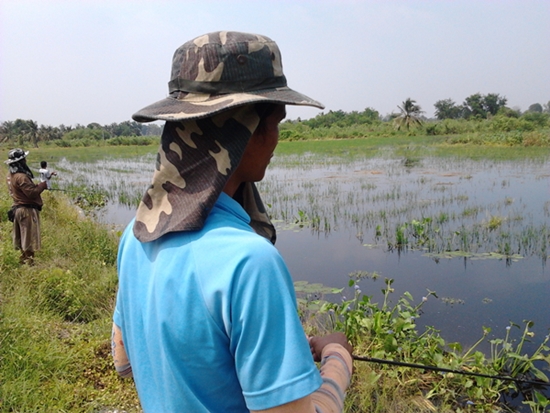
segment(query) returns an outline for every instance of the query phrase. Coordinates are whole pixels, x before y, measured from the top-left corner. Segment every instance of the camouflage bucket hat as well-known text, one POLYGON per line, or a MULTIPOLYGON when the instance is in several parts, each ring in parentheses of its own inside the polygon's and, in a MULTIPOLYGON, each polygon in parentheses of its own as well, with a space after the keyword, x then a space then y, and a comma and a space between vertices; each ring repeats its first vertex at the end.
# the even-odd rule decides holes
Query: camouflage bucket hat
MULTIPOLYGON (((193 231, 202 228, 210 212, 229 178, 239 163, 246 146, 260 119, 253 104, 231 109, 211 117, 180 122, 167 122, 164 128, 158 153, 156 166, 151 183, 138 207, 133 228, 134 235, 142 242, 151 242, 170 232, 193 231)), ((246 181, 238 190, 234 197, 243 207, 250 217, 250 225, 258 233, 274 243, 276 238, 275 229, 270 221, 254 183, 246 181)))
POLYGON ((9 164, 7 165, 18 162, 27 157, 29 153, 29 151, 24 151, 20 148, 16 148, 9 151, 8 155, 8 159, 3 163, 9 164))
POLYGON ((288 87, 282 68, 281 54, 276 43, 266 36, 237 32, 222 31, 205 34, 187 42, 176 50, 173 58, 168 97, 144 108, 133 115, 133 119, 139 122, 148 122, 156 120, 175 121, 204 118, 231 108, 259 102, 269 102, 283 104, 312 106, 323 109, 324 105, 288 87))

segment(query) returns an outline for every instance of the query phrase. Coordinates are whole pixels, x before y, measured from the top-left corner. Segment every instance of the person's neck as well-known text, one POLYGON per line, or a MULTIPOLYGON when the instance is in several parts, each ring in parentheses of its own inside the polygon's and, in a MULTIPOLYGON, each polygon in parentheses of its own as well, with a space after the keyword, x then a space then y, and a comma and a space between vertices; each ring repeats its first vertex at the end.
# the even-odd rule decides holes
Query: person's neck
POLYGON ((222 191, 231 197, 233 197, 239 186, 243 183, 233 175, 228 180, 225 185, 222 191))

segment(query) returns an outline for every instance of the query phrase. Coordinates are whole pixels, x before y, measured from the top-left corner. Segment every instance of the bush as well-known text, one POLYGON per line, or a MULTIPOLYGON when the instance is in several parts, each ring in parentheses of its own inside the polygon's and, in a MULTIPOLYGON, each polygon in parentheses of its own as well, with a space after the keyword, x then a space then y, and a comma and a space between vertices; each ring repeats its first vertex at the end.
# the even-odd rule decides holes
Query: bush
POLYGON ((290 141, 301 140, 304 138, 303 137, 302 133, 294 130, 281 130, 279 134, 279 140, 284 141, 290 141))
POLYGON ((145 146, 157 144, 160 142, 160 138, 155 136, 119 136, 107 140, 106 142, 108 145, 119 146, 145 146))
POLYGON ((525 134, 523 138, 523 146, 548 146, 550 142, 550 133, 544 133, 537 131, 533 131, 525 134))
POLYGON ((550 114, 546 113, 532 112, 526 112, 521 118, 537 126, 538 127, 545 127, 550 125, 550 114))
POLYGON ((490 126, 491 130, 500 132, 521 131, 533 131, 535 128, 535 124, 531 122, 524 118, 520 118, 508 117, 499 115, 494 117, 492 121, 490 126))
POLYGON ((56 146, 61 147, 72 147, 71 142, 68 141, 63 139, 59 139, 61 140, 55 140, 54 143, 56 146))

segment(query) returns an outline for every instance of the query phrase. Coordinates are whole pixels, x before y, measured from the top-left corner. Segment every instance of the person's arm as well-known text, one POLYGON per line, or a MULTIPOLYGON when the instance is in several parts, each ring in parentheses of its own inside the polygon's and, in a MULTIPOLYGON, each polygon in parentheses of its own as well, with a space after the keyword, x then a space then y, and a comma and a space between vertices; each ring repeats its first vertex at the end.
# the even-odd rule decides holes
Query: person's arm
POLYGON ((112 334, 111 346, 112 350, 112 355, 116 371, 120 376, 124 378, 128 378, 133 377, 132 368, 127 355, 124 345, 121 329, 117 325, 113 323, 112 334))
POLYGON ((45 181, 38 184, 35 184, 30 178, 26 177, 25 179, 19 182, 19 187, 26 197, 31 198, 29 199, 35 198, 43 192, 47 187, 47 182, 45 181))
POLYGON ((343 409, 345 391, 349 385, 353 367, 352 352, 352 348, 343 334, 339 333, 335 333, 330 335, 322 337, 314 337, 309 340, 313 356, 315 361, 321 361, 321 367, 320 371, 323 381, 323 383, 319 389, 310 395, 295 401, 269 409, 258 411, 251 411, 251 413, 341 413, 343 409))
MULTIPOLYGON (((323 381, 322 387, 311 395, 317 413, 338 413, 343 412, 345 392, 349 385, 353 369, 352 349, 347 340, 344 345, 336 343, 329 343, 323 347, 321 358, 321 374, 323 381)), ((312 341, 322 339, 322 338, 313 337, 312 341)))

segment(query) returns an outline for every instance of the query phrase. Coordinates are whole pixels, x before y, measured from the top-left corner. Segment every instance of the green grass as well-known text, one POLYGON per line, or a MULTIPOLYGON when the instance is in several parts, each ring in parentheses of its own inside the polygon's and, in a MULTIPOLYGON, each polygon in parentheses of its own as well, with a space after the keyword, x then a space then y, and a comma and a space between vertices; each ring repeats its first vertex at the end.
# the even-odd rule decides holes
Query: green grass
MULTIPOLYGON (((28 158, 30 165, 39 168, 40 161, 44 160, 50 163, 54 163, 62 158, 66 158, 74 162, 89 162, 110 157, 117 159, 124 159, 131 158, 157 152, 158 145, 142 146, 102 146, 80 147, 68 147, 68 148, 49 146, 41 146, 38 148, 34 148, 29 145, 24 149, 31 151, 28 158)), ((12 147, 4 144, 0 151, 4 158, 7 159, 7 153, 12 147)))
POLYGON ((80 216, 60 193, 44 193, 45 206, 41 216, 43 239, 43 249, 37 253, 35 266, 18 266, 18 253, 14 251, 11 242, 11 223, 6 221, 5 214, 11 203, 3 186, 0 191, 0 338, 0 411, 11 412, 96 412, 109 408, 137 411, 138 403, 133 383, 119 379, 113 369, 110 354, 111 317, 117 282, 115 265, 118 235, 80 216))
POLYGON ((291 154, 302 155, 308 153, 319 155, 346 155, 352 157, 367 157, 372 158, 388 152, 398 156, 423 157, 427 155, 442 157, 460 157, 472 159, 508 160, 531 158, 540 158, 550 155, 550 147, 492 145, 450 144, 446 137, 422 135, 424 136, 409 136, 379 137, 344 139, 308 140, 298 141, 281 141, 277 147, 276 154, 286 155, 291 154))

